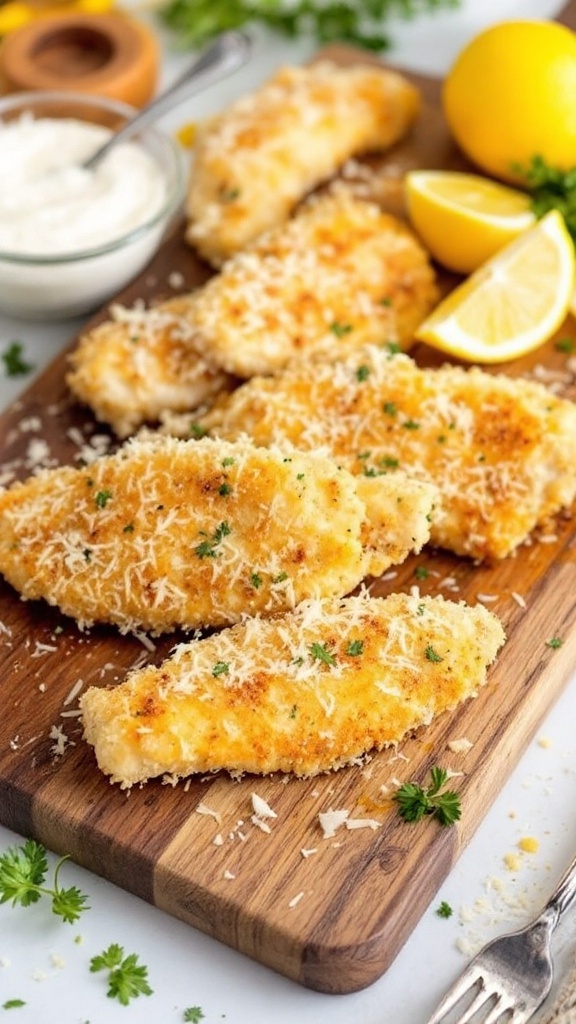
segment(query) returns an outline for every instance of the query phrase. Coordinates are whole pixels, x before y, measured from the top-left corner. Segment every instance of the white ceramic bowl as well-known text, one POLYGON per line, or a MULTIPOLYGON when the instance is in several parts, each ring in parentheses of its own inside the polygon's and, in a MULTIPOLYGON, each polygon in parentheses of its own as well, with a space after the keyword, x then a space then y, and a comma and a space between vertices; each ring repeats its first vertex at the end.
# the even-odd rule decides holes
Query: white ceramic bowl
MULTIPOLYGON (((0 310, 14 317, 31 320, 57 320, 82 315, 98 308, 127 284, 144 268, 158 248, 183 201, 185 186, 185 175, 178 145, 170 136, 155 128, 149 128, 140 132, 134 140, 157 163, 165 182, 165 197, 162 205, 137 227, 104 244, 56 255, 36 255, 7 251, 0 246, 0 310)), ((34 118, 61 117, 87 121, 113 129, 120 127, 136 110, 115 100, 78 93, 30 92, 10 95, 0 100, 0 121, 8 121, 30 112, 34 118)), ((2 171, 2 154, 0 148, 0 175, 2 171)))

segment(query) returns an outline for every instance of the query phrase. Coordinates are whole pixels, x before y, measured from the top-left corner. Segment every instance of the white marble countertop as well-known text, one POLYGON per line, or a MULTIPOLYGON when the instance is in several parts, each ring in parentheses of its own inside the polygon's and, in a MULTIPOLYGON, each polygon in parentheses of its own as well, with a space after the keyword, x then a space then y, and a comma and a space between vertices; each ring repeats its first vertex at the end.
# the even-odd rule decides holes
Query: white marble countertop
MULTIPOLYGON (((496 933, 523 925, 538 910, 576 850, 576 743, 575 734, 576 672, 443 886, 387 973, 366 991, 346 996, 329 996, 308 991, 70 863, 63 867, 62 881, 88 892, 91 908, 76 926, 61 923, 43 902, 27 909, 0 906, 0 1018, 24 1024, 165 1024, 182 1021, 186 1007, 201 1007, 206 1024, 325 1024, 423 1024, 445 988, 465 966, 467 954, 496 933), (112 942, 117 942, 148 966, 153 996, 137 998, 127 1008, 107 998, 104 978, 89 971, 89 960, 112 942), (535 854, 519 852, 519 839, 536 836, 540 846, 535 854), (434 911, 444 899, 455 911, 450 919, 441 919, 434 911), (25 1005, 11 1010, 2 1008, 8 1000, 23 1000, 25 1005)), ((391 29, 396 44, 387 59, 403 67, 441 75, 465 41, 487 23, 507 17, 553 17, 563 4, 536 0, 463 0, 459 9, 420 16, 411 23, 396 21, 391 29)), ((265 78, 282 61, 302 61, 314 51, 312 42, 287 43, 259 33, 254 57, 245 69, 163 120, 170 127, 218 109, 265 78)), ((46 325, 21 322, 0 315, 0 352, 16 339, 23 344, 26 359, 39 371, 79 329, 79 321, 46 325)), ((572 911, 555 936, 559 980, 576 954, 576 913, 572 911)), ((30 383, 31 377, 6 378, 0 364, 0 407, 4 407, 30 383)), ((169 82, 187 58, 165 46, 164 81, 169 82)), ((23 839, 0 827, 0 852, 23 839)))

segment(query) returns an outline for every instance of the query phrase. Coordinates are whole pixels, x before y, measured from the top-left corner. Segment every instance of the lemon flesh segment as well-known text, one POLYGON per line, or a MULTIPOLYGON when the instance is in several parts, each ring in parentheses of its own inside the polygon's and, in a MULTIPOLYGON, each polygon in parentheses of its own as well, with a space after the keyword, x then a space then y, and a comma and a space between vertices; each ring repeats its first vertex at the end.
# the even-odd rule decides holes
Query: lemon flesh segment
POLYGON ((558 211, 552 211, 507 246, 448 296, 418 328, 416 337, 432 346, 464 360, 486 363, 504 362, 524 355, 547 341, 562 323, 569 309, 575 286, 575 258, 572 240, 558 211))
POLYGON ((432 257, 448 269, 463 274, 472 273, 522 232, 534 224, 536 219, 530 207, 530 199, 527 194, 476 175, 461 172, 431 171, 410 171, 406 177, 406 202, 409 219, 432 257))

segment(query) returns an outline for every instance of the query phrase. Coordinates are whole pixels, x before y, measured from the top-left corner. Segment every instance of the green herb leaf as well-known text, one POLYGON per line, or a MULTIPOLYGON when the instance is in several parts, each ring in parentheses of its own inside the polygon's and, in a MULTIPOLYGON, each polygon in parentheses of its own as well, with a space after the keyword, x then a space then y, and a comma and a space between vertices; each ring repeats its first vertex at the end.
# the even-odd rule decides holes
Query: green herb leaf
POLYGON ((337 660, 334 654, 329 651, 326 646, 317 642, 310 644, 309 651, 313 658, 319 660, 328 665, 333 666, 337 664, 337 660))
POLYGON ((554 637, 547 641, 546 642, 546 646, 554 649, 558 649, 563 646, 564 641, 558 637, 554 637))
POLYGON ((355 657, 363 654, 364 644, 362 640, 357 639, 349 643, 346 649, 346 654, 355 657))
POLYGON ((0 903, 12 902, 12 906, 19 905, 25 907, 37 903, 44 894, 51 899, 53 912, 69 923, 73 923, 87 907, 87 897, 76 888, 64 889, 60 888, 58 878, 61 866, 69 858, 63 857, 58 861, 54 870, 52 886, 45 885, 45 881, 48 870, 48 863, 45 847, 29 838, 22 846, 9 848, 0 858, 0 903))
POLYGON ((189 1024, 196 1024, 205 1017, 204 1013, 201 1008, 197 1006, 193 1006, 184 1010, 183 1017, 183 1021, 189 1024))
POLYGON ((214 664, 212 671, 212 676, 217 678, 221 675, 228 674, 230 669, 229 663, 220 661, 214 664))
POLYGON ((442 901, 436 910, 437 916, 447 919, 451 917, 453 913, 453 909, 447 901, 442 901))
POLYGON ((517 164, 512 169, 524 178, 527 186, 531 193, 531 207, 537 218, 541 218, 550 211, 555 209, 559 211, 573 240, 576 245, 576 166, 567 171, 550 166, 540 155, 535 155, 528 167, 517 164))
POLYGON ((448 778, 448 774, 444 769, 434 766, 431 770, 431 783, 426 789, 415 783, 406 783, 397 790, 393 798, 399 805, 399 812, 401 817, 408 822, 416 822, 428 815, 436 817, 441 825, 447 826, 460 819, 461 813, 461 801, 458 793, 443 788, 448 778))
POLYGON ((25 361, 23 357, 23 347, 22 343, 18 341, 13 341, 5 350, 1 355, 1 358, 4 363, 6 376, 13 377, 27 374, 34 369, 34 365, 25 361))
POLYGON ((348 324, 344 324, 337 322, 335 322, 330 326, 330 330, 334 333, 336 337, 341 338, 345 336, 350 333, 353 329, 352 325, 348 324))
POLYGON ((103 490, 97 492, 95 496, 95 502, 98 508, 105 508, 107 504, 112 498, 112 492, 108 490, 103 490))
POLYGON ((227 521, 222 521, 214 532, 211 537, 207 538, 194 548, 194 551, 199 558, 216 557, 217 553, 216 548, 221 542, 223 538, 231 533, 231 529, 227 521))
POLYGON ((20 1008, 26 1005, 25 1001, 21 999, 14 998, 8 1000, 2 1004, 2 1009, 6 1009, 6 1010, 14 1008, 20 1008))
POLYGON ((425 650, 425 656, 428 661, 435 663, 441 663, 444 659, 437 653, 432 645, 428 645, 425 650))
POLYGON ((151 995, 153 991, 148 982, 148 967, 138 964, 138 954, 131 954, 124 956, 124 948, 114 943, 100 954, 92 958, 90 962, 90 971, 95 972, 102 970, 108 970, 108 989, 107 994, 109 998, 116 998, 123 1005, 128 1005, 130 1000, 141 995, 151 995))

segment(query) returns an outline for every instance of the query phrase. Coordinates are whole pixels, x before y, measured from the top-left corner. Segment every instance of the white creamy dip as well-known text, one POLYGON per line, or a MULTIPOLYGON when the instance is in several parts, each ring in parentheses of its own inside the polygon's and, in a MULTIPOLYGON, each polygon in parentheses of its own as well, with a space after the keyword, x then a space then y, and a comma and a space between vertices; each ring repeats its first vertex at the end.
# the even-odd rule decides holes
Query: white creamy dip
POLYGON ((161 210, 166 198, 166 183, 161 169, 152 156, 136 143, 121 143, 93 170, 83 170, 79 165, 110 137, 111 132, 104 127, 74 119, 35 118, 25 114, 21 119, 0 123, 0 251, 37 256, 51 256, 76 253, 110 243, 153 218, 161 210))

